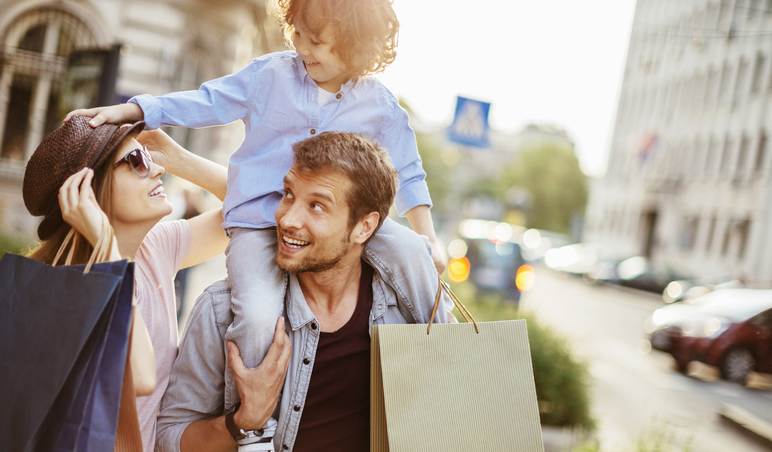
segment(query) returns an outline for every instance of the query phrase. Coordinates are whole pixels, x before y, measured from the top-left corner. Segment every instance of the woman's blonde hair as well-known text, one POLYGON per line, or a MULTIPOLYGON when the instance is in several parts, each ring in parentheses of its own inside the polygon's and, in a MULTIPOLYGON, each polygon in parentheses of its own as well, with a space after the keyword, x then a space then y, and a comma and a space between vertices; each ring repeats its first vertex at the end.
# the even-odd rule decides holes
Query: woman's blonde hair
POLYGON ((333 51, 346 64, 350 75, 354 78, 383 71, 390 64, 395 60, 398 38, 399 24, 390 0, 278 0, 280 19, 283 24, 286 39, 291 43, 291 37, 294 32, 294 25, 298 19, 314 34, 319 35, 327 25, 331 25, 335 38, 333 51), (312 15, 308 13, 311 4, 318 8, 319 14, 312 15))
MULTIPOLYGON (((59 259, 58 265, 64 263, 75 265, 88 263, 94 249, 87 239, 65 222, 46 240, 42 241, 27 253, 27 257, 49 264, 54 264, 54 260, 72 229, 73 237, 64 252, 65 257, 71 256, 71 259, 59 259)), ((113 172, 112 158, 108 158, 100 168, 95 169, 93 188, 97 202, 110 220, 112 211, 112 198, 113 172)), ((111 235, 113 228, 109 228, 111 235)))

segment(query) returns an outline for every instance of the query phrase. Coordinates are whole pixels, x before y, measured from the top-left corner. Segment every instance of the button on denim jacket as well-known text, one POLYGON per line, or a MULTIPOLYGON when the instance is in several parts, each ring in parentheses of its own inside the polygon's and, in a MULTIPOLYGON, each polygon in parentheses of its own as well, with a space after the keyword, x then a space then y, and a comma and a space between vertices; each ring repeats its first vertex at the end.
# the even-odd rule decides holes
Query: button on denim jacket
MULTIPOLYGON (((230 304, 230 292, 226 280, 210 285, 199 298, 191 314, 188 327, 180 347, 162 404, 157 426, 156 452, 179 452, 182 434, 189 424, 195 421, 223 415, 233 409, 237 400, 226 400, 225 393, 237 393, 234 388, 226 388, 225 371, 227 367, 224 334, 232 319, 230 304)), ((285 317, 292 344, 291 360, 279 407, 279 423, 274 442, 277 451, 292 450, 302 415, 318 344, 320 330, 316 319, 306 302, 296 277, 289 274, 287 294, 285 300, 285 317)), ((400 295, 387 285, 376 271, 373 276, 373 300, 369 325, 417 323, 427 323, 434 300, 421 300, 415 303, 400 295)), ((450 312, 453 303, 443 294, 442 305, 438 312, 434 322, 445 323, 454 321, 450 312)), ((438 281, 434 280, 425 282, 436 288, 438 281)), ((417 269, 416 274, 429 275, 422 269, 417 269)))

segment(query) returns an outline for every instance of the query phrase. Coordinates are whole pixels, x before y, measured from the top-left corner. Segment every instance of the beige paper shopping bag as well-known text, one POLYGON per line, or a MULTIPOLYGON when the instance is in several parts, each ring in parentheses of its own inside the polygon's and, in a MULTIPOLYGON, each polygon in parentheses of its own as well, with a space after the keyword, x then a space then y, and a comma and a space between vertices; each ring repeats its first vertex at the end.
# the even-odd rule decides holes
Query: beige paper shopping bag
MULTIPOLYGON (((380 325, 373 329, 371 348, 371 452, 523 451, 544 451, 525 320, 493 322, 437 325, 380 325)), ((467 310, 453 297, 465 317, 467 310)))

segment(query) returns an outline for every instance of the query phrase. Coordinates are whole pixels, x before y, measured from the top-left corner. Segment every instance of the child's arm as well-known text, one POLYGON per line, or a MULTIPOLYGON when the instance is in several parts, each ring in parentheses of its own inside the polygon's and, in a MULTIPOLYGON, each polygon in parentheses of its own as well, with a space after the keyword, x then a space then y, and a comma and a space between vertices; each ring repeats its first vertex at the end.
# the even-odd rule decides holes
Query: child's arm
POLYGON ((89 124, 96 127, 104 123, 112 123, 117 124, 144 120, 148 129, 155 129, 163 125, 183 126, 193 128, 226 124, 249 115, 250 106, 256 106, 253 97, 256 90, 256 84, 260 83, 257 76, 265 61, 257 59, 238 72, 203 83, 198 90, 174 92, 160 96, 140 95, 130 99, 128 103, 96 108, 75 110, 68 114, 65 121, 74 115, 93 117, 89 124))
POLYGON ((399 186, 396 196, 396 206, 400 215, 405 216, 412 229, 417 233, 423 235, 428 239, 431 249, 433 260, 438 271, 442 274, 447 264, 447 258, 442 244, 435 232, 430 210, 432 204, 425 179, 426 175, 418 152, 415 134, 408 121, 407 113, 397 105, 390 125, 383 132, 381 142, 389 153, 393 163, 398 172, 399 186))
POLYGON ((413 231, 428 238, 431 249, 433 261, 439 273, 443 273, 447 264, 447 258, 443 244, 436 235, 431 215, 429 206, 425 205, 421 205, 415 207, 406 213, 405 216, 413 231))

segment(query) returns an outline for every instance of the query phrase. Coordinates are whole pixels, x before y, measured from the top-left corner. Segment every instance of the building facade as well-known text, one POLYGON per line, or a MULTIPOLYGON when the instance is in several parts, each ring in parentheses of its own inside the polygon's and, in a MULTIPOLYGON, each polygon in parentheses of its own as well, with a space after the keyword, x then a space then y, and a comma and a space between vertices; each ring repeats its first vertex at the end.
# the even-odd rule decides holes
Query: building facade
MULTIPOLYGON (((113 80, 111 99, 118 102, 140 93, 160 94, 174 90, 195 89, 201 82, 235 71, 257 55, 284 48, 285 44, 278 23, 271 15, 264 0, 226 0, 215 2, 195 0, 0 0, 0 233, 33 239, 37 220, 29 215, 23 205, 21 188, 25 163, 44 135, 58 125, 73 99, 67 80, 101 76, 89 73, 90 67, 72 66, 72 54, 83 49, 113 49, 119 60, 113 80)), ((243 136, 242 124, 232 124, 225 127, 198 130, 176 129, 171 131, 172 136, 191 150, 214 160, 225 163, 229 154, 238 147, 243 136)))
POLYGON ((593 183, 585 228, 585 240, 598 245, 606 256, 648 255, 659 268, 668 267, 685 275, 709 279, 740 278, 763 286, 772 283, 772 172, 770 166, 772 119, 772 0, 638 0, 605 178, 593 183))

